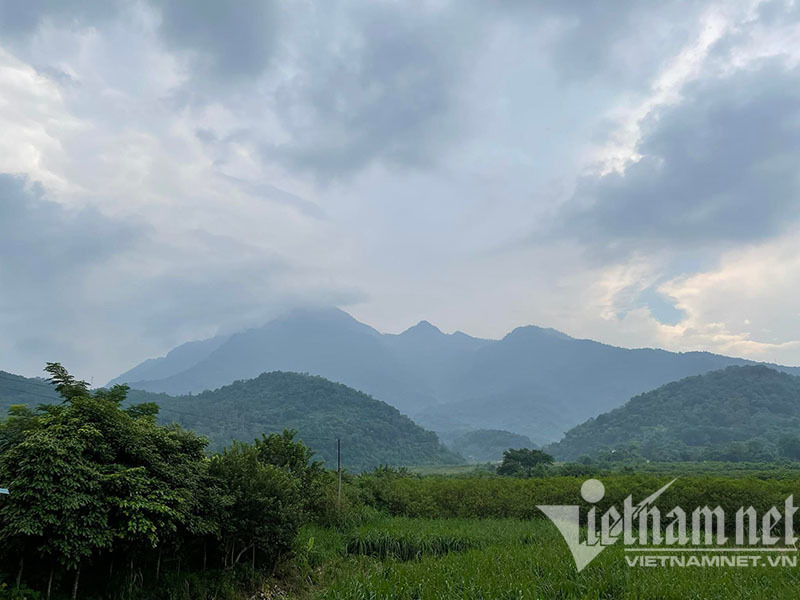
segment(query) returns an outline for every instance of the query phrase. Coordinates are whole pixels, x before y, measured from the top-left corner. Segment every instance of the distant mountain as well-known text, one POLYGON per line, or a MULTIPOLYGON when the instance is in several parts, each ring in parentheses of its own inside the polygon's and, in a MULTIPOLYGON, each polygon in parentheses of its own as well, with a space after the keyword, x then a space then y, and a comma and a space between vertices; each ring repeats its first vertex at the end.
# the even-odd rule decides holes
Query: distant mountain
POLYGON ((4 416, 10 406, 17 404, 23 404, 31 406, 60 402, 61 398, 47 381, 41 378, 28 378, 3 371, 0 371, 0 416, 4 416))
POLYGON ((235 334, 185 370, 160 378, 137 378, 129 374, 137 374, 146 362, 109 383, 125 382, 135 389, 172 394, 195 393, 220 387, 239 379, 252 378, 263 372, 278 371, 305 372, 325 377, 367 392, 410 414, 440 401, 437 396, 452 378, 453 373, 469 354, 487 342, 461 334, 446 335, 430 325, 421 324, 399 335, 384 335, 337 309, 297 310, 262 327, 235 334))
POLYGON ((463 462, 462 458, 443 447, 434 433, 424 430, 393 407, 356 390, 320 377, 284 372, 271 372, 197 395, 176 397, 133 390, 129 394, 130 403, 155 402, 161 407, 160 420, 167 422, 177 422, 210 438, 210 449, 219 450, 233 440, 252 441, 263 433, 278 432, 286 428, 298 429, 299 438, 313 448, 329 467, 336 468, 337 439, 341 439, 342 465, 349 470, 358 471, 383 465, 455 464, 463 462))
MULTIPOLYGON (((195 393, 275 370, 305 372, 322 376, 364 391, 391 404, 427 428, 444 433, 486 428, 506 430, 529 436, 539 444, 559 440, 563 432, 593 416, 621 405, 630 397, 675 380, 734 365, 746 365, 754 362, 702 352, 676 353, 652 349, 624 349, 588 340, 575 339, 555 330, 529 326, 517 328, 500 340, 477 339, 462 333, 445 334, 425 320, 400 334, 383 334, 337 309, 296 311, 260 327, 232 335, 218 343, 201 346, 205 355, 190 367, 163 377, 136 377, 147 362, 113 381, 125 381, 136 389, 173 394, 195 393)), ((776 367, 799 375, 800 368, 776 367)))
MULTIPOLYGON (((654 349, 625 349, 587 340, 575 339, 554 330, 530 326, 516 329, 500 341, 486 345, 476 352, 470 365, 456 383, 456 393, 462 400, 429 408, 414 415, 415 420, 424 426, 439 431, 446 427, 463 429, 496 428, 524 434, 541 443, 558 440, 564 431, 588 418, 617 407, 633 396, 669 382, 733 365, 755 364, 750 361, 702 352, 677 353, 654 349)), ((800 369, 791 367, 775 367, 799 375, 800 369)))
POLYGON ((581 455, 595 456, 613 453, 627 456, 631 454, 650 460, 763 460, 782 455, 800 459, 800 378, 759 365, 728 368, 674 382, 633 398, 623 406, 592 419, 568 431, 562 440, 546 449, 560 459, 575 460, 581 455))
POLYGON ((462 456, 470 463, 496 462, 502 460, 504 451, 510 448, 538 448, 528 437, 502 430, 480 429, 467 432, 458 436, 446 445, 462 456))
POLYGON ((189 369, 206 358, 228 340, 230 336, 217 336, 212 338, 200 341, 187 342, 173 349, 163 357, 147 360, 109 382, 106 387, 112 386, 116 384, 137 381, 158 380, 170 377, 189 369))

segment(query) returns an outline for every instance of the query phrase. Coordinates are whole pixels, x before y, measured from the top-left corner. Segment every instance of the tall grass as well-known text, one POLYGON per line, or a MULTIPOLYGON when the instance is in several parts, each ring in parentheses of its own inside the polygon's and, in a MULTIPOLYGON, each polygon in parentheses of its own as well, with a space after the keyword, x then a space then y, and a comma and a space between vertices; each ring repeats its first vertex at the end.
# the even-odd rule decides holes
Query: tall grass
POLYGON ((478 521, 462 519, 438 520, 399 518, 385 519, 359 528, 348 536, 345 543, 345 553, 374 556, 381 559, 392 558, 403 561, 420 559, 424 556, 436 556, 478 548, 484 548, 496 543, 516 543, 527 544, 532 542, 537 525, 533 523, 515 520, 488 520, 478 521))
POLYGON ((640 600, 649 599, 676 600, 793 599, 800 597, 800 568, 782 567, 696 567, 692 568, 662 567, 628 567, 623 546, 611 546, 583 571, 578 574, 566 545, 552 524, 542 520, 531 522, 430 521, 410 519, 384 522, 385 532, 404 532, 416 526, 422 531, 431 526, 431 536, 449 528, 464 542, 471 539, 480 546, 458 552, 426 553, 407 561, 383 551, 387 557, 366 562, 355 557, 338 567, 315 597, 319 600, 414 600, 603 599, 640 600), (497 539, 482 547, 493 528, 499 534, 497 539), (524 532, 522 536, 515 535, 517 530, 524 532))

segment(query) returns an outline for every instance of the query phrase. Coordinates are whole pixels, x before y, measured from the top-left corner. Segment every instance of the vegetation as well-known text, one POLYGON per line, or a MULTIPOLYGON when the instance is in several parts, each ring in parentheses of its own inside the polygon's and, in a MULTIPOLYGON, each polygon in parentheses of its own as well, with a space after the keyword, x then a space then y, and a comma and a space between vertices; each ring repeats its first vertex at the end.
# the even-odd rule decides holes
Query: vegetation
MULTIPOLYGON (((15 405, 0 425, 0 482, 12 492, 0 500, 0 598, 228 599, 261 598, 373 599, 550 598, 794 598, 800 577, 796 568, 704 568, 702 578, 692 569, 640 569, 627 566, 622 546, 610 547, 583 571, 577 574, 565 542, 536 506, 542 504, 580 504, 587 511, 579 492, 586 477, 600 477, 606 493, 595 505, 599 511, 622 506, 628 494, 640 500, 680 475, 655 504, 662 512, 673 507, 720 506, 729 514, 746 505, 763 514, 800 488, 800 472, 795 462, 765 463, 731 463, 599 462, 556 464, 544 450, 507 449, 498 471, 472 468, 451 476, 425 476, 386 466, 359 474, 343 473, 340 499, 336 478, 291 431, 261 436, 251 444, 236 442, 209 456, 204 438, 175 424, 159 424, 157 403, 132 403, 125 385, 91 392, 85 382, 77 381, 58 364, 47 365, 60 402, 32 408, 15 405)), ((297 377, 341 388, 322 379, 297 377)))
POLYGON ((554 462, 553 457, 541 450, 535 449, 522 448, 520 449, 509 449, 504 452, 502 463, 498 466, 497 471, 498 475, 503 475, 523 477, 531 477, 535 474, 543 474, 545 468, 554 462))
POLYGON ((307 520, 324 518, 327 478, 306 447, 295 441, 293 431, 265 436, 251 444, 235 444, 220 455, 205 457, 205 439, 176 425, 163 426, 156 424, 157 405, 142 404, 123 407, 127 391, 125 385, 91 393, 86 383, 75 379, 54 362, 46 367, 63 403, 30 409, 16 406, 0 428, 0 480, 11 492, 0 501, 0 533, 4 571, 16 573, 16 584, 38 590, 44 597, 70 589, 72 598, 89 594, 106 597, 129 594, 141 588, 167 589, 169 577, 182 569, 222 571, 213 576, 216 583, 230 581, 229 574, 246 559, 251 569, 275 567, 288 553, 299 527, 307 520))
POLYGON ((732 367, 668 384, 650 392, 635 397, 622 407, 597 417, 567 432, 563 440, 546 449, 560 459, 575 460, 584 455, 601 462, 674 461, 710 460, 721 461, 770 461, 779 458, 800 460, 800 378, 762 366, 732 367))
MULTIPOLYGON (((631 568, 626 563, 622 545, 610 546, 582 572, 576 572, 571 555, 554 525, 542 517, 535 504, 572 504, 580 501, 581 478, 559 476, 525 479, 506 478, 418 477, 401 471, 381 470, 349 482, 347 494, 358 495, 396 517, 378 516, 350 528, 334 531, 313 526, 301 530, 297 548, 313 547, 313 552, 298 552, 298 560, 309 567, 303 571, 309 597, 321 599, 418 599, 595 598, 728 599, 762 597, 795 599, 800 577, 796 568, 749 567, 745 568, 703 567, 701 577, 697 568, 631 568)), ((760 512, 780 503, 800 485, 800 471, 784 479, 759 480, 754 477, 737 479, 697 476, 678 479, 659 501, 659 507, 722 505, 726 510, 752 505, 760 512)), ((663 476, 606 474, 603 478, 607 494, 598 507, 603 511, 612 504, 620 507, 627 494, 642 499, 670 480, 663 476)))
POLYGON ((162 422, 174 421, 209 437, 211 450, 220 450, 234 440, 248 441, 260 436, 262 432, 278 432, 288 427, 298 431, 298 438, 314 449, 326 465, 335 467, 337 463, 337 439, 341 440, 343 466, 353 471, 374 468, 380 465, 437 464, 452 464, 464 461, 461 457, 443 447, 434 433, 424 430, 396 409, 359 391, 320 377, 295 373, 273 372, 263 374, 251 380, 239 381, 219 389, 192 396, 173 397, 162 394, 151 394, 134 390, 130 392, 131 399, 137 402, 147 401, 156 402, 162 411, 162 422))
POLYGON ((447 446, 465 458, 468 462, 475 463, 498 462, 503 458, 503 452, 509 448, 536 448, 531 439, 526 436, 502 430, 488 429, 479 429, 464 433, 454 438, 447 446))
POLYGON ((642 598, 724 600, 762 597, 790 600, 797 597, 800 573, 796 568, 776 568, 760 567, 738 568, 712 567, 676 569, 668 568, 631 568, 626 564, 624 548, 619 545, 610 546, 582 572, 577 573, 568 550, 555 527, 547 521, 434 521, 401 518, 377 523, 371 529, 375 537, 396 535, 398 540, 407 539, 396 533, 404 529, 413 540, 413 530, 424 530, 435 522, 435 527, 453 531, 452 545, 460 539, 464 549, 441 553, 434 547, 416 554, 409 561, 393 556, 364 557, 350 554, 339 538, 325 540, 335 545, 325 553, 331 558, 311 578, 315 585, 313 597, 322 600, 461 600, 466 598, 535 600, 542 598, 585 599, 606 598, 638 600, 642 598), (494 540, 483 535, 490 531, 500 532, 494 540), (486 545, 471 546, 471 540, 486 540, 486 545))
POLYGON ((12 405, 34 405, 45 402, 59 402, 60 398, 57 392, 42 379, 34 378, 29 378, 0 371, 0 414, 4 414, 12 405))
MULTIPOLYGON (((317 458, 330 467, 337 465, 337 439, 341 440, 343 468, 353 471, 374 468, 382 464, 397 465, 419 465, 464 464, 461 456, 444 448, 434 433, 424 430, 394 408, 363 393, 320 377, 292 373, 272 372, 248 381, 240 381, 212 392, 180 397, 129 390, 123 406, 152 403, 158 405, 157 419, 161 424, 177 423, 209 438, 208 451, 220 451, 235 440, 249 442, 265 433, 276 433, 288 429, 297 430, 299 439, 315 450, 317 458)), ((0 415, 14 405, 35 406, 40 403, 59 402, 60 396, 46 381, 15 376, 0 372, 0 415)))
MULTIPOLYGON (((537 504, 581 504, 580 487, 584 479, 599 476, 606 487, 605 497, 595 505, 602 511, 613 505, 620 506, 628 495, 643 499, 675 477, 674 473, 649 474, 582 471, 571 475, 560 474, 556 467, 555 474, 543 477, 517 478, 492 476, 474 477, 417 476, 401 471, 380 471, 363 475, 357 479, 359 497, 371 506, 388 515, 430 519, 492 518, 525 520, 543 518, 537 504)), ((800 469, 779 476, 760 478, 759 474, 737 477, 703 474, 680 476, 659 499, 657 506, 672 508, 676 505, 689 506, 718 506, 733 512, 742 506, 753 506, 760 514, 773 506, 781 506, 787 496, 795 494, 800 485, 800 469)))

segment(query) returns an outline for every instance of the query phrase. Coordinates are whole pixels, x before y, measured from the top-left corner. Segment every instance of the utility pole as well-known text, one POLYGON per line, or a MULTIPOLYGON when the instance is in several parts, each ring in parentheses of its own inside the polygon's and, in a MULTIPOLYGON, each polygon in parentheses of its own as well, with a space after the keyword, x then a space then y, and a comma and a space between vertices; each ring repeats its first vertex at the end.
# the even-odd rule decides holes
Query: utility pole
POLYGON ((340 512, 341 508, 341 440, 337 438, 337 465, 338 485, 337 504, 337 508, 340 512))

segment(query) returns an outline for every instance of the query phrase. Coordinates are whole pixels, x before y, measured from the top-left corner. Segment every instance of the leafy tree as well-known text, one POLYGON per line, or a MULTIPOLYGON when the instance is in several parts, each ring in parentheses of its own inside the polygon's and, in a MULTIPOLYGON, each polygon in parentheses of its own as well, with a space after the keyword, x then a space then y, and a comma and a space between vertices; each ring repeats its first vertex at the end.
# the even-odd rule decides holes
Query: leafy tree
POLYGON ((287 470, 261 460, 259 448, 253 445, 235 442, 232 446, 213 458, 210 465, 210 474, 221 482, 224 510, 221 525, 222 540, 224 547, 224 567, 234 568, 246 554, 251 553, 255 564, 256 549, 262 550, 268 562, 272 564, 283 554, 288 551, 302 521, 303 501, 300 490, 300 482, 287 470))
POLYGON ((540 470, 554 462, 553 457, 541 450, 535 449, 522 448, 520 449, 508 449, 503 454, 503 460, 501 464, 497 469, 498 474, 503 475, 531 477, 536 469, 540 470))
POLYGON ((48 595, 56 567, 74 572, 72 595, 77 595, 81 566, 100 557, 101 553, 123 555, 132 566, 136 554, 156 547, 163 541, 191 528, 199 475, 205 470, 204 439, 176 427, 158 427, 152 410, 121 410, 127 389, 124 385, 91 394, 85 382, 76 381, 59 363, 49 363, 47 369, 64 402, 59 405, 42 405, 36 412, 15 410, 0 428, 5 449, 0 455, 0 475, 12 492, 0 506, 0 538, 23 557, 20 566, 20 579, 25 556, 32 555, 39 562, 51 565, 48 595))

